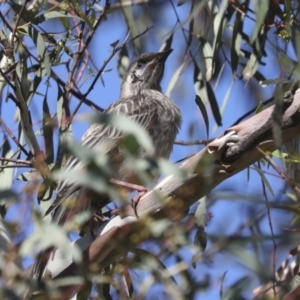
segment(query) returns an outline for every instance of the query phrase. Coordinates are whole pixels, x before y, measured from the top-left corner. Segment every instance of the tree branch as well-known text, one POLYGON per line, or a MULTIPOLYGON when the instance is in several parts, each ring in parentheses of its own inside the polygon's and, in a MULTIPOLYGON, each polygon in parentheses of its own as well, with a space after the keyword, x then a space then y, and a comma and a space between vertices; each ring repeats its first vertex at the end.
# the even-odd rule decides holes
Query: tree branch
MULTIPOLYGON (((196 201, 208 193, 223 181, 245 169, 255 162, 264 157, 264 152, 273 151, 277 148, 272 138, 263 134, 263 138, 257 144, 252 146, 234 161, 225 164, 222 160, 226 147, 219 150, 215 147, 216 143, 226 135, 227 130, 220 137, 183 163, 179 168, 189 175, 185 178, 181 178, 171 175, 162 180, 150 191, 141 198, 136 208, 136 213, 140 217, 136 217, 135 212, 130 205, 119 210, 119 215, 101 226, 97 232, 98 237, 94 240, 93 236, 88 234, 75 242, 83 253, 83 266, 98 265, 99 270, 106 267, 113 262, 151 236, 151 226, 146 225, 150 222, 145 222, 145 218, 155 220, 163 218, 167 218, 173 221, 180 220, 185 216, 185 211, 196 201)), ((292 119, 299 120, 282 130, 282 142, 286 143, 300 134, 300 90, 297 90, 292 103, 286 110, 282 118, 283 124, 292 119)), ((240 124, 228 129, 228 131, 234 130, 237 136, 241 140, 254 134, 258 128, 262 127, 272 115, 275 106, 274 105, 240 124)), ((56 279, 77 274, 78 268, 72 261, 72 257, 65 258, 57 250, 54 259, 46 266, 52 278, 56 279)), ((65 289, 78 290, 78 286, 69 287, 65 289)))

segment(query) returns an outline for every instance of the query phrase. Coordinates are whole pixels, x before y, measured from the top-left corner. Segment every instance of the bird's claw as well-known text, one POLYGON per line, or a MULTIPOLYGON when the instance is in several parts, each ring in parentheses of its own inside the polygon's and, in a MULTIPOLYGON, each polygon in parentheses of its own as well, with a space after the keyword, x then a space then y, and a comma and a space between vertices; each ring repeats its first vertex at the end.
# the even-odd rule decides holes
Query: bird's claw
POLYGON ((235 131, 228 131, 225 135, 220 138, 219 138, 208 144, 207 148, 209 153, 213 153, 215 150, 219 151, 226 146, 231 146, 238 142, 240 139, 238 135, 237 135, 235 131))
POLYGON ((148 189, 145 188, 144 190, 137 193, 131 200, 131 204, 136 216, 137 217, 138 217, 137 210, 137 206, 139 202, 143 195, 147 193, 148 189))

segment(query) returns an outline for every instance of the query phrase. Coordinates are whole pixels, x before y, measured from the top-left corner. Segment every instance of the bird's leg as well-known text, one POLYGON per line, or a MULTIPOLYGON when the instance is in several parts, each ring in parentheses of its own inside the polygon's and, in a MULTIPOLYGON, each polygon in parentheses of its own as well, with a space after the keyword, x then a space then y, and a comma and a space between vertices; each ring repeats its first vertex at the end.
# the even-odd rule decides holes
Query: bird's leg
POLYGON ((138 194, 133 197, 131 203, 132 206, 136 215, 137 215, 136 208, 140 200, 145 193, 148 192, 148 189, 143 186, 129 183, 121 181, 114 179, 110 179, 110 182, 118 186, 128 188, 126 189, 134 190, 138 191, 138 194))

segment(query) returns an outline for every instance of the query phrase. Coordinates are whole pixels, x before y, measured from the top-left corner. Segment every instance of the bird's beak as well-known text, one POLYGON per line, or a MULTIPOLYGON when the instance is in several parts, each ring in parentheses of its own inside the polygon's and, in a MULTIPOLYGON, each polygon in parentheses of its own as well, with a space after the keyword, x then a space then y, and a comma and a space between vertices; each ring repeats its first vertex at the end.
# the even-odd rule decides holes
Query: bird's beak
POLYGON ((162 52, 159 52, 158 55, 157 60, 161 61, 165 61, 171 53, 173 50, 174 49, 169 49, 162 52))
POLYGON ((147 67, 154 65, 158 62, 165 62, 168 57, 173 50, 174 49, 169 49, 167 50, 166 50, 162 52, 157 53, 157 56, 147 64, 147 67))

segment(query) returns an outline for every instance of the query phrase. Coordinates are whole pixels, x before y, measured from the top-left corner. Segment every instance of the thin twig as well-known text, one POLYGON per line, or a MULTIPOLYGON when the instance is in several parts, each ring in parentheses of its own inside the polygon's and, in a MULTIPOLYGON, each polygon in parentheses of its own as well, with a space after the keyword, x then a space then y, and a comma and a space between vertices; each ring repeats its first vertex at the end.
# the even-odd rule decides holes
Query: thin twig
POLYGON ((179 140, 175 140, 175 142, 173 143, 180 145, 186 146, 193 145, 206 145, 214 140, 215 139, 205 139, 201 140, 187 141, 179 140))
POLYGON ((26 168, 31 167, 33 166, 29 166, 20 164, 21 165, 16 164, 14 165, 0 165, 0 169, 15 168, 26 168))
MULTIPOLYGON (((284 171, 281 170, 271 158, 269 155, 266 155, 264 158, 273 168, 291 187, 291 188, 297 192, 297 194, 300 194, 300 190, 290 178, 286 175, 284 171)), ((260 150, 259 148, 258 150, 260 150)))
POLYGON ((134 40, 138 38, 153 28, 153 26, 149 26, 151 27, 148 27, 141 33, 132 38, 131 40, 127 41, 123 42, 120 46, 115 47, 109 57, 104 61, 103 65, 95 77, 94 80, 91 85, 87 91, 83 96, 86 97, 93 89, 99 78, 102 74, 105 68, 108 63, 118 51, 119 51, 126 45, 130 43, 134 40))
POLYGON ((17 163, 29 166, 32 166, 32 162, 28 161, 29 160, 13 159, 4 157, 0 157, 0 161, 9 162, 17 163))
POLYGON ((21 19, 22 15, 26 8, 27 3, 31 1, 29 0, 25 0, 23 5, 19 13, 15 22, 15 24, 13 28, 11 42, 10 40, 11 44, 13 50, 15 48, 14 45, 14 41, 15 37, 18 38, 16 35, 16 31, 19 23, 21 19))
POLYGON ((83 49, 80 49, 83 32, 81 31, 80 36, 81 34, 80 43, 78 44, 78 48, 76 53, 74 53, 73 58, 73 63, 70 71, 68 77, 66 84, 66 89, 67 93, 66 98, 68 98, 69 92, 69 90, 72 86, 74 73, 78 65, 81 60, 84 53, 91 41, 99 25, 106 14, 107 11, 110 5, 110 1, 106 0, 104 9, 90 32, 82 48, 83 49))
MULTIPOLYGON (((273 256, 273 260, 272 258, 273 264, 272 262, 273 268, 273 274, 275 274, 276 270, 276 258, 277 244, 275 240, 274 230, 273 227, 272 220, 270 212, 270 206, 268 196, 266 190, 266 186, 262 178, 261 177, 261 181, 263 190, 263 194, 265 199, 267 211, 267 216, 270 229, 272 238, 273 246, 273 251, 274 249, 273 256)), ((273 282, 273 290, 275 296, 276 294, 276 289, 275 282, 273 282)), ((260 163, 258 160, 258 166, 260 170, 261 168, 260 163)))

